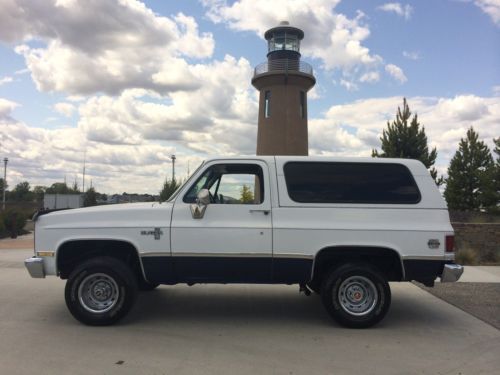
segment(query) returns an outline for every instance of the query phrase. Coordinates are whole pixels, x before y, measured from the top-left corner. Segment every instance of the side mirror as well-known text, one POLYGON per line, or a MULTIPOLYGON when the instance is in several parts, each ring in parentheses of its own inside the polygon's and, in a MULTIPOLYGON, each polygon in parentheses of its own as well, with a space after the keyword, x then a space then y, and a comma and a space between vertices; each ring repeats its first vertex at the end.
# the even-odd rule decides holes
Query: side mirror
POLYGON ((209 189, 202 189, 198 192, 197 197, 197 203, 191 204, 190 206, 191 212, 193 219, 202 219, 206 210, 206 209, 210 202, 210 194, 208 190, 209 189))

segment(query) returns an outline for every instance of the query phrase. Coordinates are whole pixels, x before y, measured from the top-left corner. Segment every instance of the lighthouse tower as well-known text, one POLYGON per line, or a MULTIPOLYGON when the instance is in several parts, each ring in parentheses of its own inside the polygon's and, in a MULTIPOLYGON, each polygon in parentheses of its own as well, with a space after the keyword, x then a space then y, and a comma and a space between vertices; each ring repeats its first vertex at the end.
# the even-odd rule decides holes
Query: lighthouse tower
POLYGON ((255 68, 252 85, 260 91, 258 124, 257 155, 308 155, 307 92, 314 86, 316 81, 311 66, 300 60, 300 42, 304 37, 304 31, 291 26, 285 21, 279 25, 265 32, 264 36, 268 43, 267 62, 260 64, 255 68))

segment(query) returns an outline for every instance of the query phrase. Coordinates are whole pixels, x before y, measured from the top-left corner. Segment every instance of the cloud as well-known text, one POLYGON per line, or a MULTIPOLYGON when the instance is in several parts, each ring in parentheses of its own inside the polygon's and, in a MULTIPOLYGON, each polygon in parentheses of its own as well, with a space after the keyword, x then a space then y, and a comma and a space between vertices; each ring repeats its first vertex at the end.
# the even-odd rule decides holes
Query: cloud
POLYGON ((403 51, 403 53, 402 53, 405 58, 412 60, 419 60, 421 57, 419 52, 415 51, 403 51))
POLYGON ((144 88, 163 93, 181 90, 190 90, 197 87, 191 76, 185 75, 187 63, 185 59, 204 59, 212 56, 215 43, 212 34, 200 32, 194 19, 181 13, 171 17, 160 17, 140 2, 133 0, 90 0, 85 2, 61 1, 34 2, 25 0, 13 1, 6 0, 0 13, 0 40, 12 44, 20 43, 15 50, 24 58, 39 91, 65 92, 72 95, 85 95, 101 92, 115 95, 128 88, 144 88), (157 79, 167 71, 173 73, 169 79, 157 79))
MULTIPOLYGON (((383 98, 364 99, 341 105, 335 105, 329 108, 322 119, 311 119, 309 129, 310 155, 361 156, 370 156, 372 148, 380 148, 380 136, 388 121, 393 121, 398 106, 402 106, 402 97, 389 97, 383 98)), ((410 109, 413 113, 417 113, 420 123, 424 126, 431 147, 437 147, 438 153, 437 167, 441 171, 446 171, 450 160, 457 149, 460 139, 464 137, 468 128, 472 125, 484 141, 492 148, 492 139, 498 136, 498 123, 500 123, 500 103, 496 97, 480 97, 472 95, 461 95, 450 98, 420 97, 411 97, 407 98, 410 109)))
MULTIPOLYGON (((104 192, 136 191, 154 193, 158 192, 166 176, 171 176, 171 163, 169 157, 172 153, 177 155, 177 173, 185 177, 188 161, 192 171, 196 164, 209 154, 232 155, 251 155, 255 152, 257 128, 255 121, 257 110, 255 96, 236 85, 232 89, 238 99, 220 102, 213 112, 205 113, 205 107, 192 111, 191 116, 201 119, 190 127, 177 126, 175 116, 179 116, 171 107, 177 99, 173 97, 168 104, 152 101, 157 93, 145 90, 127 90, 117 97, 103 96, 89 98, 79 104, 80 119, 76 128, 45 129, 32 127, 13 119, 12 112, 18 104, 5 99, 0 99, 0 140, 3 150, 11 161, 11 181, 16 183, 26 179, 33 185, 40 184, 49 185, 68 176, 70 182, 76 174, 79 182, 84 150, 87 150, 87 174, 98 190, 104 192)), ((380 148, 380 136, 388 121, 393 121, 398 106, 403 105, 401 96, 358 100, 345 104, 331 106, 323 115, 309 119, 309 142, 311 155, 369 156, 373 148, 380 148)), ((408 97, 411 112, 418 113, 420 123, 424 126, 431 146, 438 148, 437 168, 445 170, 467 128, 473 126, 491 147, 493 137, 498 137, 498 124, 500 120, 500 103, 497 97, 481 97, 469 94, 448 98, 422 97, 408 97)), ((210 67, 218 74, 229 73, 228 80, 235 79, 236 65, 249 63, 228 57, 210 67)), ((206 89, 199 89, 192 98, 191 104, 206 96, 206 89)))
POLYGON ((305 36, 301 49, 305 56, 319 59, 326 70, 339 69, 346 71, 351 70, 355 67, 370 67, 378 64, 382 61, 381 57, 373 53, 363 44, 370 34, 370 30, 364 21, 366 16, 359 10, 353 19, 334 11, 339 1, 323 0, 299 0, 295 1, 279 0, 274 1, 272 7, 267 0, 238 0, 229 5, 225 2, 217 0, 203 0, 202 2, 207 9, 207 17, 216 23, 224 23, 233 30, 242 31, 251 31, 262 37, 265 31, 287 19, 291 24, 304 30, 305 36))
POLYGON ((13 78, 9 76, 4 76, 6 77, 0 77, 0 86, 4 85, 5 84, 13 82, 13 78))
POLYGON ((358 85, 352 81, 347 80, 342 78, 341 80, 340 78, 340 85, 344 87, 349 91, 357 91, 358 89, 358 85))
POLYGON ((359 80, 361 82, 374 83, 379 81, 380 77, 379 73, 377 72, 371 71, 373 72, 368 72, 362 75, 359 80))
POLYGON ((54 109, 57 113, 61 114, 66 117, 71 117, 73 114, 75 110, 75 106, 73 104, 64 102, 59 102, 54 105, 54 109))
POLYGON ((407 78, 401 68, 393 64, 388 64, 385 66, 385 70, 388 74, 401 83, 407 82, 407 78))
POLYGON ((412 12, 413 14, 413 9, 409 4, 403 5, 400 3, 387 3, 378 7, 377 9, 387 12, 392 12, 400 16, 405 18, 406 20, 410 19, 412 12))
POLYGON ((500 0, 475 0, 474 3, 477 6, 485 13, 486 13, 497 26, 500 26, 500 0))

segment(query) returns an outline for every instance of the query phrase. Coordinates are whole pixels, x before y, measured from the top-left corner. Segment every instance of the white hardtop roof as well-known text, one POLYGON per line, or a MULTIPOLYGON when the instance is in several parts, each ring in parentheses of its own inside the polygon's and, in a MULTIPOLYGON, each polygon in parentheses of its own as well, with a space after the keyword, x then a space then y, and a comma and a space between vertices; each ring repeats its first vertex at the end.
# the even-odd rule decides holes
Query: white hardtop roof
POLYGON ((277 166, 281 166, 288 162, 294 161, 301 162, 338 162, 361 163, 395 163, 404 165, 415 175, 428 175, 429 173, 422 162, 414 159, 392 158, 353 157, 316 156, 261 156, 259 155, 255 156, 249 155, 251 156, 215 156, 207 158, 205 162, 216 160, 261 160, 268 163, 272 163, 276 162, 277 166))

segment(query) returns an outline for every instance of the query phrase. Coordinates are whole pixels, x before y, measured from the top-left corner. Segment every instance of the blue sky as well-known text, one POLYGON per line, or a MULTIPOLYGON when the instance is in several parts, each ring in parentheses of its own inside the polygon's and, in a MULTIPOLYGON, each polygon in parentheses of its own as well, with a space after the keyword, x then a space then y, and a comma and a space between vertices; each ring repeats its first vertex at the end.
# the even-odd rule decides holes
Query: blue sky
POLYGON ((133 191, 156 193, 171 169, 169 155, 177 154, 178 175, 184 175, 210 154, 247 155, 255 152, 257 112, 257 93, 250 83, 253 67, 265 60, 266 48, 262 33, 285 19, 306 31, 302 46, 302 59, 313 65, 318 84, 309 95, 310 154, 349 156, 369 156, 372 148, 380 146, 379 138, 387 120, 392 119, 404 96, 425 127, 431 145, 438 148, 437 169, 444 174, 460 139, 472 125, 487 143, 500 134, 500 0, 451 0, 394 2, 319 0, 276 1, 252 0, 223 1, 217 0, 159 1, 107 0, 80 2, 65 0, 39 2, 0 0, 0 148, 0 155, 10 158, 9 177, 11 184, 27 179, 33 185, 48 185, 64 179, 81 181, 82 154, 87 151, 89 177, 98 190, 105 192, 133 191))

